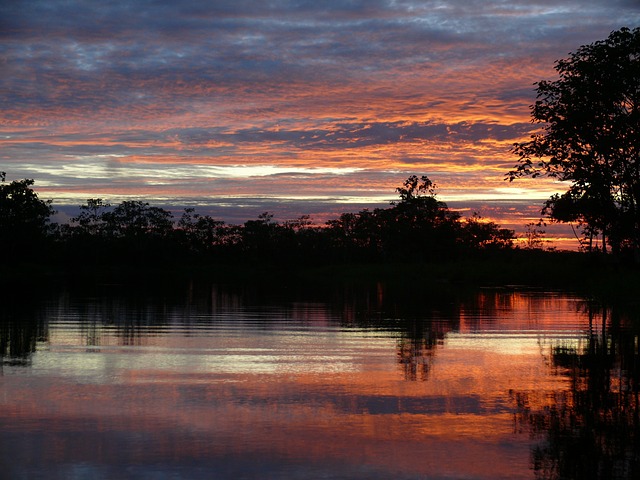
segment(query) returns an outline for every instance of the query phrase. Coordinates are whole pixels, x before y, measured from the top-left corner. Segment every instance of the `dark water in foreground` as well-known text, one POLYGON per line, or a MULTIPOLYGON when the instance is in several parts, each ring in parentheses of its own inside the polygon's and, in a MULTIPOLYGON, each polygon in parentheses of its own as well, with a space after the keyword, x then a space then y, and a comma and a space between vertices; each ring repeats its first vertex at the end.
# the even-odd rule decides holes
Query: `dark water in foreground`
POLYGON ((0 455, 1 479, 399 479, 640 478, 638 386, 638 319, 560 293, 490 290, 462 296, 418 296, 378 287, 318 292, 261 293, 210 286, 187 285, 166 292, 107 286, 81 293, 67 289, 43 297, 26 295, 5 300, 0 311, 0 455))

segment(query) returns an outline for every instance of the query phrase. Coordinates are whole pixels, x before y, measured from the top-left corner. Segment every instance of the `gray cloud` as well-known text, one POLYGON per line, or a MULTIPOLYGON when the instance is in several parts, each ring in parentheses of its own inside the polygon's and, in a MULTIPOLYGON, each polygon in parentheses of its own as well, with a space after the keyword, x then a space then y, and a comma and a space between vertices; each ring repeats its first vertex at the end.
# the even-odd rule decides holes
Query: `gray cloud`
POLYGON ((439 69, 472 59, 510 57, 542 48, 556 52, 559 44, 578 45, 619 26, 619 17, 639 21, 638 8, 634 2, 619 2, 617 8, 606 7, 608 21, 602 21, 601 2, 483 2, 347 1, 319 2, 172 2, 152 1, 99 3, 78 0, 74 2, 39 1, 5 2, 1 8, 4 74, 0 84, 10 94, 0 101, 0 107, 21 119, 14 111, 29 112, 38 107, 46 117, 59 108, 82 115, 92 110, 99 112, 136 107, 135 115, 144 116, 155 110, 167 115, 188 110, 185 100, 229 94, 257 95, 251 86, 273 87, 282 95, 289 85, 323 82, 360 82, 394 74, 395 69, 420 68, 431 65, 439 69))

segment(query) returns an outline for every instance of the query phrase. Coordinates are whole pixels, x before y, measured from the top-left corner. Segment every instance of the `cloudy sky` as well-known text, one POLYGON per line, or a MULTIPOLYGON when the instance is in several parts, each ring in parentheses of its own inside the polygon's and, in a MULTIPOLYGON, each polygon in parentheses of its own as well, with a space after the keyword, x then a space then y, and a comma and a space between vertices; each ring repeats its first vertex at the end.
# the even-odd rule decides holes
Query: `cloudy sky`
POLYGON ((236 222, 268 209, 282 219, 305 213, 319 215, 382 205, 395 197, 394 189, 410 174, 427 174, 438 186, 439 198, 460 209, 478 208, 488 217, 502 216, 527 210, 536 216, 541 200, 563 187, 543 181, 504 182, 504 176, 517 160, 509 150, 513 142, 526 138, 531 130, 528 106, 535 100, 534 81, 555 78, 554 62, 583 45, 606 38, 612 30, 640 25, 640 0, 570 0, 450 1, 374 0, 283 1, 209 0, 154 1, 12 0, 0 4, 0 170, 7 171, 7 179, 34 178, 41 197, 53 199, 56 206, 81 204, 88 198, 102 197, 114 202, 137 197, 158 205, 198 205, 236 222))

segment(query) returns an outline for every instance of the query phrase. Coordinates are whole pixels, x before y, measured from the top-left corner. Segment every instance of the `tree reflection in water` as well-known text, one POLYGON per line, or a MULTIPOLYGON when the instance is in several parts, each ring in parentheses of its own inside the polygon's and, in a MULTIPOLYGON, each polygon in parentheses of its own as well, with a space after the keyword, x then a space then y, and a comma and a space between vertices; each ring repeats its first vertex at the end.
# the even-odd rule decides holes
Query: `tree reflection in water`
POLYGON ((614 309, 597 309, 589 304, 588 311, 591 326, 585 346, 558 345, 552 349, 552 367, 564 370, 570 379, 570 388, 545 399, 536 398, 533 392, 514 393, 518 407, 517 426, 522 429, 528 429, 532 436, 541 440, 532 450, 532 466, 538 479, 621 479, 640 478, 640 458, 639 363, 639 334, 638 315, 634 318, 622 316, 614 309), (544 402, 544 407, 534 406, 544 402))
POLYGON ((46 342, 48 337, 48 329, 38 299, 30 298, 22 298, 19 294, 0 303, 0 364, 23 365, 28 365, 32 354, 36 351, 38 342, 46 342))
POLYGON ((448 332, 459 330, 460 307, 464 304, 456 292, 448 289, 436 290, 419 286, 376 283, 367 287, 345 288, 334 294, 331 305, 336 316, 341 319, 343 326, 378 329, 384 331, 394 331, 397 335, 397 359, 406 381, 424 381, 428 380, 437 345, 442 344, 448 332))

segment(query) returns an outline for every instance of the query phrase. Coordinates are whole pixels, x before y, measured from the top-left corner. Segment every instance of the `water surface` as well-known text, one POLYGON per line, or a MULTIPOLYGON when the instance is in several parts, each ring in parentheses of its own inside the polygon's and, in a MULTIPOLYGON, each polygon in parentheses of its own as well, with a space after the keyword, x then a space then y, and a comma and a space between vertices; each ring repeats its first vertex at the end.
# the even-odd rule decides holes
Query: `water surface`
POLYGON ((2 361, 0 381, 0 463, 6 479, 124 478, 165 479, 404 479, 633 478, 638 472, 638 333, 633 321, 579 298, 561 293, 487 289, 467 296, 404 296, 381 285, 368 289, 344 289, 333 292, 254 292, 244 289, 186 285, 169 292, 108 285, 82 293, 68 288, 43 297, 26 295, 4 305, 0 326, 2 361))

